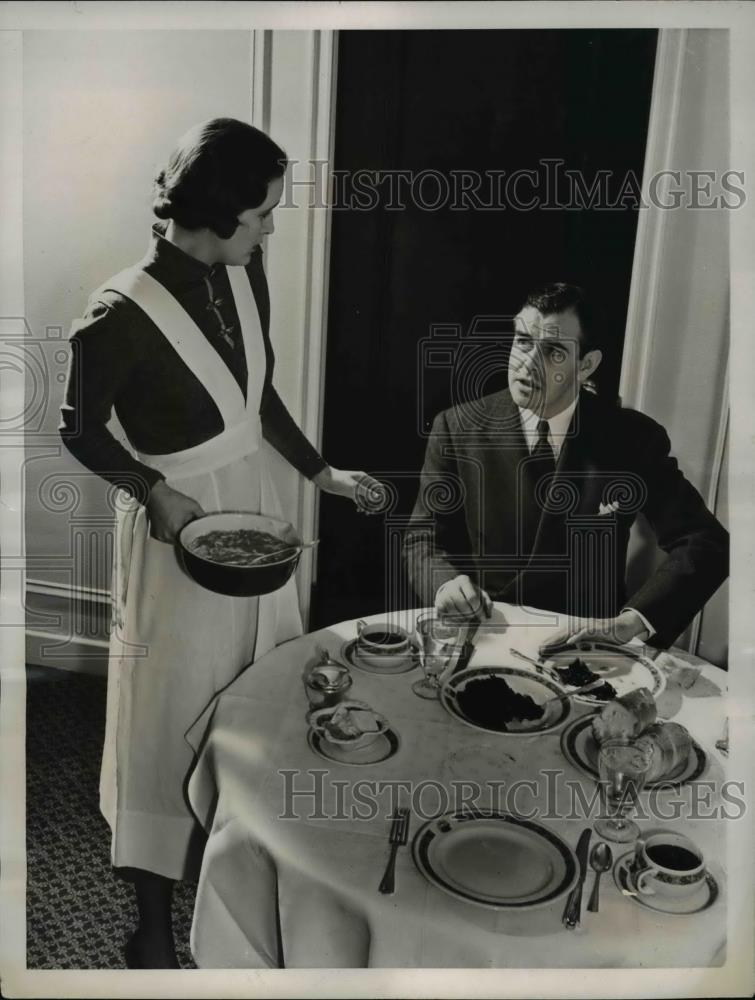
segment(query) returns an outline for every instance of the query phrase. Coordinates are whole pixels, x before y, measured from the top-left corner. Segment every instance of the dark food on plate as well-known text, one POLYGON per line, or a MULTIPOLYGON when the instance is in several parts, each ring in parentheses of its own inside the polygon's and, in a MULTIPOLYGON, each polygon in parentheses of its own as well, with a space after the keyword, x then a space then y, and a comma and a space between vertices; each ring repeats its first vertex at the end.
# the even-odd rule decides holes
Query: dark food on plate
POLYGON ((536 703, 530 696, 521 694, 513 690, 503 678, 490 676, 483 679, 470 681, 457 695, 458 705, 468 719, 487 728, 504 732, 507 731, 507 724, 513 721, 534 721, 542 718, 545 709, 536 703))
POLYGON ((604 682, 604 683, 583 693, 586 695, 596 700, 608 702, 615 699, 617 693, 614 687, 608 682, 604 682))
MULTIPOLYGON (((599 679, 599 675, 590 670, 588 666, 577 656, 567 667, 554 669, 564 684, 569 686, 580 687, 599 679)), ((590 697, 600 701, 609 701, 616 697, 616 690, 609 682, 603 684, 584 693, 590 697)))
POLYGON ((274 562, 287 555, 294 555, 298 548, 267 532, 251 529, 236 529, 232 530, 214 530, 200 536, 191 544, 191 550, 194 554, 217 563, 229 565, 246 566, 251 564, 264 565, 268 562, 274 562))

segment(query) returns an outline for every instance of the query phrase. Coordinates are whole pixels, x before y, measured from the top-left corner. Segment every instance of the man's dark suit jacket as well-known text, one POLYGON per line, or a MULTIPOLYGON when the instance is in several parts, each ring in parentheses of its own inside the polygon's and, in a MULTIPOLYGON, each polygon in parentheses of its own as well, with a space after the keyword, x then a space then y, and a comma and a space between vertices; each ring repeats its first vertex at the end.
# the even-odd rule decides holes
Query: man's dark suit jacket
POLYGON ((404 543, 404 558, 412 585, 424 606, 432 604, 439 585, 465 572, 495 599, 581 616, 612 617, 627 605, 642 613, 656 630, 651 644, 664 648, 672 643, 728 575, 728 535, 678 468, 665 430, 649 417, 582 392, 553 477, 533 476, 530 453, 522 431, 519 411, 508 389, 442 412, 436 417, 427 447, 419 493, 404 543), (646 517, 667 557, 650 579, 634 594, 626 595, 624 579, 630 527, 640 512, 646 517), (620 504, 615 513, 599 515, 600 505, 620 504))

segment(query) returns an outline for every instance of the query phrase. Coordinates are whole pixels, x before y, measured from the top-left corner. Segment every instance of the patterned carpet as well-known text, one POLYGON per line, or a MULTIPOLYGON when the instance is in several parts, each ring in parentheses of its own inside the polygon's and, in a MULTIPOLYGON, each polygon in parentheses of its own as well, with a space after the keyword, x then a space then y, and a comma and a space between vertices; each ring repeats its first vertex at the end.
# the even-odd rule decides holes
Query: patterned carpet
MULTIPOLYGON (((124 969, 123 946, 135 924, 136 910, 131 887, 112 875, 109 859, 110 833, 98 807, 98 779, 104 727, 105 687, 104 679, 31 666, 27 670, 27 966, 31 969, 124 969)), ((177 884, 174 900, 174 927, 179 960, 183 968, 195 968, 189 949, 189 933, 194 903, 195 885, 177 884)))

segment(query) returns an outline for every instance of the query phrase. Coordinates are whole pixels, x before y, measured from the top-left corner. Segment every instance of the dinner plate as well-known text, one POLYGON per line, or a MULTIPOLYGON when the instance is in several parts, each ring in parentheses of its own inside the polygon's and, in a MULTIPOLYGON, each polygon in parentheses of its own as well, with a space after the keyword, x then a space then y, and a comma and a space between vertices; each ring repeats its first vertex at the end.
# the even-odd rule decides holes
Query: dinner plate
MULTIPOLYGON (((546 666, 553 670, 566 668, 578 657, 590 670, 610 683, 619 697, 639 688, 647 688, 655 699, 666 688, 666 678, 660 668, 651 660, 638 650, 629 645, 619 646, 607 643, 587 642, 559 649, 545 660, 546 666)), ((575 700, 585 704, 603 706, 607 701, 586 693, 574 696, 575 700)), ((566 690, 577 686, 561 681, 566 690)))
POLYGON ((554 696, 564 694, 564 689, 548 678, 535 675, 530 671, 501 666, 478 666, 464 669, 452 675, 443 683, 440 696, 441 702, 449 713, 467 725, 479 730, 500 734, 519 736, 547 732, 562 724, 570 713, 569 699, 549 702, 541 718, 533 720, 516 720, 497 726, 488 719, 479 720, 469 715, 468 710, 460 703, 459 696, 471 685, 490 678, 502 678, 515 693, 530 697, 540 706, 554 696))
POLYGON ((700 886, 693 894, 679 898, 656 895, 644 895, 638 892, 631 872, 634 855, 633 850, 619 858, 614 867, 613 873, 615 883, 622 894, 644 908, 671 915, 691 915, 710 908, 718 899, 720 891, 717 881, 709 871, 705 871, 705 877, 700 886))
POLYGON ((398 751, 400 743, 398 733, 389 728, 366 746, 356 749, 351 749, 340 746, 331 742, 321 734, 310 729, 307 734, 307 741, 311 749, 321 757, 327 760, 349 765, 367 765, 380 763, 394 756, 398 751))
POLYGON ((466 809, 446 813, 427 822, 417 831, 412 844, 412 855, 418 870, 431 883, 446 893, 469 902, 494 909, 520 910, 549 904, 572 889, 578 877, 578 864, 575 854, 563 840, 540 824, 495 810, 473 810, 466 809))
POLYGON ((413 669, 419 665, 419 649, 413 640, 410 651, 401 654, 387 653, 364 653, 358 648, 357 639, 352 639, 344 644, 341 649, 341 657, 350 665, 358 669, 368 672, 386 674, 401 674, 413 669))
MULTIPOLYGON (((561 735, 561 748, 566 759, 580 770, 594 778, 598 779, 598 761, 599 745, 592 733, 592 722, 597 713, 589 713, 576 719, 565 728, 561 735)), ((645 787, 649 789, 657 787, 678 787, 684 784, 698 779, 705 771, 708 761, 704 750, 691 737, 692 743, 687 760, 663 777, 646 783, 645 787)))

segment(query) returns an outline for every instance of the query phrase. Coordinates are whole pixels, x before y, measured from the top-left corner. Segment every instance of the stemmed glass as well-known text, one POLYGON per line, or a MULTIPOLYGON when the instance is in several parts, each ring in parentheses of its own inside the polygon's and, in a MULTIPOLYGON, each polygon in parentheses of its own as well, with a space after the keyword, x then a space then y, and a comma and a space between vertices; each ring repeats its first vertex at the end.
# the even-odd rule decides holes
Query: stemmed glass
POLYGON ((412 684, 412 691, 420 697, 427 699, 435 699, 439 697, 443 673, 458 650, 458 644, 460 633, 460 626, 442 620, 432 613, 427 613, 417 618, 416 631, 420 649, 419 656, 424 677, 412 684))
POLYGON ((652 760, 652 747, 638 744, 630 739, 614 739, 605 741, 601 746, 598 759, 598 769, 600 781, 600 790, 606 816, 599 818, 594 824, 595 831, 605 839, 622 843, 633 841, 640 835, 640 829, 634 821, 626 818, 626 814, 636 801, 644 785, 652 760))

